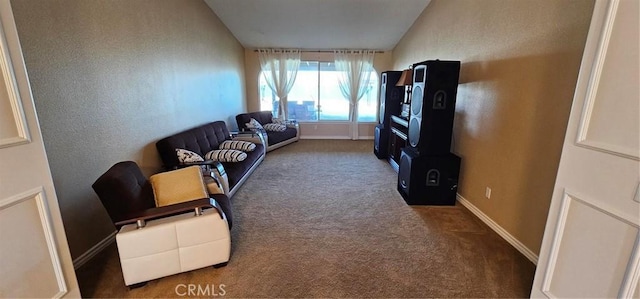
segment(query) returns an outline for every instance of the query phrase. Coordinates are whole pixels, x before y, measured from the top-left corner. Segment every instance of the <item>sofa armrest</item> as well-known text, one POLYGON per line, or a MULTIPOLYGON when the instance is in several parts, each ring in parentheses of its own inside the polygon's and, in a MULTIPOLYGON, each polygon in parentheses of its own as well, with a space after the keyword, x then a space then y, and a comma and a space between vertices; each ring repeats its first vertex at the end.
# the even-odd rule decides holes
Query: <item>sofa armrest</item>
POLYGON ((296 121, 290 121, 292 122, 287 122, 286 125, 288 128, 292 128, 296 129, 296 136, 299 136, 300 132, 300 127, 298 122, 296 121))
POLYGON ((229 183, 227 174, 225 169, 222 163, 217 161, 207 160, 213 163, 210 165, 214 167, 213 168, 209 175, 221 185, 223 193, 227 195, 229 194, 229 183))
POLYGON ((210 160, 204 160, 206 161, 190 162, 182 162, 177 166, 180 168, 191 166, 203 166, 201 165, 208 166, 214 166, 215 168, 215 163, 221 163, 216 161, 210 160))
POLYGON ((131 213, 125 216, 124 219, 115 223, 116 226, 121 226, 134 223, 137 223, 140 228, 144 222, 151 220, 175 215, 192 210, 197 210, 203 208, 215 208, 219 213, 221 218, 225 220, 225 215, 220 206, 214 198, 226 195, 215 194, 210 198, 204 198, 176 204, 165 206, 152 208, 137 212, 131 213))
POLYGON ((231 139, 234 140, 241 140, 248 141, 256 143, 265 144, 264 139, 265 132, 254 129, 245 129, 245 130, 238 132, 231 132, 231 139))
POLYGON ((177 166, 180 168, 191 166, 209 166, 209 168, 213 168, 217 171, 222 175, 226 174, 224 167, 221 162, 212 160, 204 160, 206 161, 192 162, 181 162, 181 164, 177 166))
POLYGON ((288 126, 286 127, 295 128, 299 128, 299 123, 295 120, 287 120, 283 123, 288 126))
POLYGON ((239 137, 256 137, 256 136, 261 133, 254 129, 247 129, 237 132, 235 131, 230 133, 230 137, 233 139, 239 137))
POLYGON ((265 149, 268 145, 268 137, 266 133, 266 132, 259 131, 255 130, 254 130, 249 131, 237 132, 231 134, 231 139, 235 141, 247 141, 255 143, 264 145, 265 149))

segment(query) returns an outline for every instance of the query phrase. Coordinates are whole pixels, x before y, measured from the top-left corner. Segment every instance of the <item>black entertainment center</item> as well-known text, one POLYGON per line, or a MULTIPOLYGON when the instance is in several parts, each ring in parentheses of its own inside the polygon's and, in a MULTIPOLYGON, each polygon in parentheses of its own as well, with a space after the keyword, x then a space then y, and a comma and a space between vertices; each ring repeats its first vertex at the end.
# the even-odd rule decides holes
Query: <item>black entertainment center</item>
POLYGON ((375 127, 374 154, 381 159, 388 159, 390 164, 398 173, 398 191, 409 205, 455 205, 461 159, 450 151, 460 65, 460 61, 450 61, 430 60, 412 64, 412 70, 408 72, 411 77, 406 86, 402 82, 405 78, 400 71, 388 71, 382 73, 380 96, 380 123, 375 127), (409 108, 407 113, 402 113, 404 106, 409 108))

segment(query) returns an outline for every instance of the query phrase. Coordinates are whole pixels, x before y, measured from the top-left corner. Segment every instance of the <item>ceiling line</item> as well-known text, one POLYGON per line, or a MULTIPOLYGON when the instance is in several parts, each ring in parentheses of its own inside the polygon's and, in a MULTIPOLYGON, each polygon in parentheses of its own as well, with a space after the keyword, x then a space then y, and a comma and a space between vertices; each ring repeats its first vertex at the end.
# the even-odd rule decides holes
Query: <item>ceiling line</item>
MULTIPOLYGON (((300 50, 300 52, 309 53, 334 53, 334 50, 300 50)), ((386 52, 384 51, 377 50, 373 52, 377 54, 384 53, 386 52)), ((252 51, 254 52, 258 52, 258 50, 256 49, 252 51)))

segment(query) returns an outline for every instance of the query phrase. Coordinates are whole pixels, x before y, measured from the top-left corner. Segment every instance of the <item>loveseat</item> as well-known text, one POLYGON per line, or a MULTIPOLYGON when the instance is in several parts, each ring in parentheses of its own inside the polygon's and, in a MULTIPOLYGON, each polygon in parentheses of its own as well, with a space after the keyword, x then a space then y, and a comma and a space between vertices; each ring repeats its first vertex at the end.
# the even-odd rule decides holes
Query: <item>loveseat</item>
POLYGON ((240 186, 245 182, 248 177, 264 159, 266 152, 265 142, 262 136, 258 134, 254 134, 250 132, 240 133, 232 135, 223 121, 216 121, 183 131, 162 139, 155 144, 165 168, 170 170, 192 165, 207 165, 211 167, 211 172, 221 184, 226 195, 230 198, 235 194, 240 186), (249 152, 244 160, 239 162, 220 162, 208 160, 201 162, 181 162, 178 157, 176 150, 181 149, 193 152, 203 157, 211 151, 219 149, 220 144, 227 140, 240 140, 249 141, 255 144, 255 149, 249 152))
MULTIPOLYGON (((297 122, 285 122, 286 128, 283 132, 269 131, 263 131, 266 134, 267 152, 281 147, 285 145, 290 144, 299 140, 299 126, 297 122)), ((238 114, 236 117, 236 121, 239 129, 242 133, 253 129, 246 126, 249 123, 252 118, 259 122, 264 127, 265 125, 273 123, 273 116, 271 111, 260 111, 258 112, 254 112, 238 114)))

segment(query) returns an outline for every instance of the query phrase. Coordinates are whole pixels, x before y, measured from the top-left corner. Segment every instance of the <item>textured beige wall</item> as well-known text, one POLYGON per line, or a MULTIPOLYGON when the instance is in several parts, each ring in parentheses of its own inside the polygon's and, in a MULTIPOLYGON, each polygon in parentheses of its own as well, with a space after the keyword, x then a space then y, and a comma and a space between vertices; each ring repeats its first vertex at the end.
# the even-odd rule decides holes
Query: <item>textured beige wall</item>
POLYGON ((462 164, 459 193, 535 253, 539 251, 558 165, 563 140, 594 1, 578 0, 520 0, 516 1, 498 0, 433 0, 394 50, 394 66, 398 69, 415 62, 432 59, 460 60, 462 64, 457 100, 454 133, 454 151, 462 157, 462 164), (486 186, 492 187, 491 199, 484 198, 486 186))
POLYGON ((147 174, 159 170, 161 164, 155 148, 155 141, 178 131, 216 120, 223 120, 235 127, 234 116, 244 110, 244 49, 202 0, 135 0, 48 1, 32 0, 13 0, 12 4, 40 122, 72 255, 75 259, 112 232, 114 228, 91 186, 97 177, 119 160, 136 160, 147 174))

